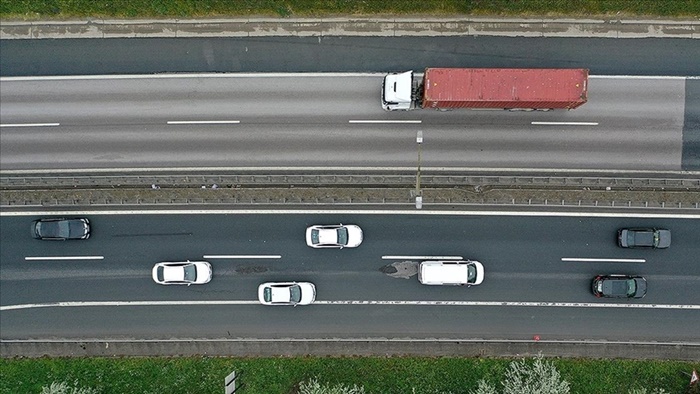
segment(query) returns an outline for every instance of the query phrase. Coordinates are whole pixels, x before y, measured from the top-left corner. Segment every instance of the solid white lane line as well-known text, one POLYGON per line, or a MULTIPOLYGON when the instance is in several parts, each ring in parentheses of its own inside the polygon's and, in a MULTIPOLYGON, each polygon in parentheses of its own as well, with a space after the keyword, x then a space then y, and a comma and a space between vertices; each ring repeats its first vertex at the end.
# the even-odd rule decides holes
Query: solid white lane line
POLYGON ((652 76, 630 75, 589 75, 589 79, 628 79, 632 80, 639 79, 664 80, 675 80, 696 79, 700 79, 700 77, 694 75, 684 76, 652 76))
POLYGON ((398 305, 421 306, 503 306, 526 307, 547 307, 570 308, 618 308, 641 309, 700 309, 700 305, 670 304, 621 304, 590 302, 565 302, 529 301, 425 301, 315 301, 314 304, 331 305, 398 305))
POLYGON ((645 304, 623 303, 595 303, 585 302, 581 303, 571 302, 525 302, 503 301, 368 301, 315 301, 314 304, 338 305, 397 305, 420 306, 499 306, 522 307, 558 307, 581 308, 616 308, 639 309, 681 309, 700 310, 700 305, 686 304, 645 304))
POLYGON ((232 209, 184 209, 164 210, 160 209, 128 210, 96 210, 74 211, 10 211, 6 208, 0 211, 0 217, 19 216, 112 215, 248 215, 252 214, 259 215, 279 214, 300 215, 316 214, 331 215, 413 215, 436 216, 480 216, 536 217, 623 218, 690 219, 700 219, 700 213, 670 213, 612 212, 553 212, 521 211, 455 211, 425 210, 421 211, 415 210, 371 210, 351 209, 347 210, 313 209, 293 210, 287 209, 271 210, 257 209, 240 210, 232 209))
POLYGON ((8 310, 27 309, 53 307, 91 307, 114 306, 171 306, 194 305, 251 305, 256 304, 260 305, 259 301, 243 301, 224 300, 220 301, 109 301, 95 302, 91 301, 83 302, 79 301, 75 302, 63 302, 47 303, 25 304, 0 306, 0 311, 8 310))
POLYGON ((627 259, 605 258, 561 258, 562 261, 583 262, 612 262, 635 263, 643 263, 647 261, 644 259, 627 259))
POLYGON ((179 125, 200 124, 238 124, 241 122, 238 120, 214 120, 208 121, 204 120, 202 121, 167 121, 167 124, 174 125, 179 125))
MULTIPOLYGON (((387 73, 346 73, 332 72, 328 73, 318 72, 312 72, 308 73, 199 73, 165 74, 101 75, 79 75, 57 76, 34 76, 12 77, 0 77, 0 81, 44 81, 67 80, 118 80, 141 79, 177 79, 200 78, 228 78, 232 79, 239 78, 309 78, 328 77, 332 78, 341 77, 358 77, 383 78, 387 73)), ((629 75, 589 75, 589 79, 626 79, 675 80, 700 79, 700 77, 694 75, 686 76, 651 76, 629 75)))
MULTIPOLYGON (((88 338, 79 338, 80 343, 174 343, 192 342, 209 343, 229 343, 252 342, 264 343, 285 342, 299 342, 303 343, 316 342, 378 342, 385 343, 389 342, 400 343, 420 342, 425 343, 461 342, 472 343, 503 343, 507 344, 518 343, 532 343, 534 339, 482 339, 455 337, 425 338, 404 337, 399 338, 381 337, 367 337, 353 338, 349 337, 339 338, 256 338, 252 337, 226 338, 178 338, 158 339, 88 338)), ((656 346, 662 345, 669 346, 700 346, 700 342, 625 341, 605 340, 591 340, 587 339, 579 340, 539 339, 538 343, 567 344, 581 344, 585 345, 600 344, 606 345, 617 344, 651 345, 656 346)), ((33 344, 56 343, 77 343, 76 339, 46 338, 48 339, 0 339, 0 343, 29 343, 33 344)))
MULTIPOLYGON (((510 307, 552 307, 575 308, 612 308, 635 309, 663 309, 686 310, 700 310, 700 305, 690 304, 653 304, 631 303, 594 303, 586 302, 582 303, 570 302, 544 302, 486 301, 406 301, 338 300, 336 301, 317 301, 312 305, 367 305, 390 306, 459 306, 476 307, 480 306, 491 307, 505 306, 510 307)), ((100 302, 92 301, 86 301, 43 303, 10 305, 0 306, 0 311, 54 307, 91 307, 114 306, 171 306, 194 305, 260 305, 259 301, 247 300, 221 300, 219 301, 104 301, 100 302)))
POLYGON ((382 259, 388 260, 403 259, 411 259, 432 260, 461 260, 464 258, 461 256, 403 256, 399 255, 395 256, 387 255, 389 256, 382 256, 382 259))
POLYGON ((203 258, 208 259, 280 259, 282 255, 204 255, 203 258))
POLYGON ((0 124, 0 127, 51 127, 58 126, 61 124, 57 123, 27 123, 25 124, 0 124))
MULTIPOLYGON (((310 78, 327 77, 331 78, 344 77, 360 77, 383 78, 387 73, 345 73, 331 72, 327 73, 311 72, 309 73, 194 73, 172 74, 156 74, 92 75, 47 76, 2 77, 0 77, 0 81, 45 81, 68 80, 120 80, 143 79, 163 79, 216 78, 232 79, 241 78, 252 78, 256 79, 267 78, 310 78)), ((677 77, 677 79, 682 79, 685 77, 677 77)))
POLYGON ((104 256, 34 256, 32 257, 25 257, 26 262, 27 261, 53 260, 100 260, 104 259, 104 256))
POLYGON ((548 122, 538 121, 534 121, 530 123, 533 125, 561 125, 580 126, 596 126, 600 123, 596 122, 548 122))
POLYGON ((422 120, 349 120, 349 123, 366 124, 417 124, 422 123, 422 120))
MULTIPOLYGON (((402 171, 415 171, 417 167, 403 167, 395 166, 391 167, 353 166, 339 167, 329 166, 325 167, 309 166, 286 166, 276 167, 272 166, 258 167, 205 167, 165 167, 161 168, 149 167, 115 168, 77 168, 10 170, 0 168, 0 174, 12 175, 33 174, 40 175, 73 174, 109 173, 130 174, 136 172, 151 172, 155 173, 172 172, 226 172, 251 171, 267 173, 281 171, 402 171)), ((500 173, 507 172, 532 173, 548 175, 552 173, 567 174, 582 174, 589 177, 604 175, 611 175, 618 176, 622 174, 638 177, 640 173, 648 174, 665 175, 676 177, 687 175, 700 175, 700 171, 648 170, 643 171, 619 169, 613 169, 541 168, 499 168, 477 167, 427 167, 421 166, 422 171, 444 172, 462 174, 466 172, 500 173)))

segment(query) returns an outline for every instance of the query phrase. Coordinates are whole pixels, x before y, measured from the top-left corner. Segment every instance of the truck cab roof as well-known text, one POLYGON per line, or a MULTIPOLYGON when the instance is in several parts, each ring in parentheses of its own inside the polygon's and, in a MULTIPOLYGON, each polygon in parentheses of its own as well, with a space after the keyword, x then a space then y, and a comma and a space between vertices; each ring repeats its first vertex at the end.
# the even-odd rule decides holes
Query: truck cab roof
POLYGON ((386 110, 403 110, 410 109, 413 99, 412 95, 413 87, 413 71, 409 71, 402 73, 395 73, 389 74, 384 78, 382 90, 382 107, 386 110))

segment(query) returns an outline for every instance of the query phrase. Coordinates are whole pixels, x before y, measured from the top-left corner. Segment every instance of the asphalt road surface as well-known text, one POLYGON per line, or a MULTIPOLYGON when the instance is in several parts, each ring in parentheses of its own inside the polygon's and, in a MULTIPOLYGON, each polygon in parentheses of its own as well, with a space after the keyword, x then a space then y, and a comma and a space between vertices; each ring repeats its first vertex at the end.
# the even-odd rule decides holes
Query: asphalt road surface
POLYGON ((446 112, 419 110, 407 112, 383 112, 378 99, 383 74, 257 74, 218 76, 210 74, 202 76, 132 77, 128 76, 67 79, 3 79, 0 83, 0 167, 5 170, 204 167, 308 167, 415 168, 417 161, 416 131, 423 130, 422 159, 423 167, 478 168, 517 168, 632 170, 700 170, 700 80, 680 78, 592 77, 589 82, 589 102, 573 111, 523 112, 458 110, 446 112))
POLYGON ((136 74, 175 72, 379 72, 418 70, 433 67, 589 68, 596 75, 672 75, 679 76, 698 75, 698 60, 700 56, 700 41, 693 39, 645 39, 502 37, 473 36, 469 37, 273 37, 243 38, 171 38, 0 40, 0 76, 136 74))
POLYGON ((518 339, 583 340, 697 342, 700 323, 700 276, 697 266, 700 244, 697 219, 665 218, 422 215, 342 214, 328 215, 294 214, 90 215, 94 234, 88 241, 62 242, 35 241, 29 235, 30 216, 3 216, 0 225, 2 247, 0 251, 0 334, 3 339, 109 338, 114 339, 223 338, 449 338, 518 339), (486 278, 480 286, 464 287, 423 286, 415 277, 416 263, 431 256, 458 256, 483 262, 486 278), (156 285, 149 276, 152 266, 159 261, 200 260, 206 256, 213 266, 213 279, 209 284, 189 287, 156 285), (361 224, 365 242, 357 249, 319 250, 308 248, 303 241, 306 225, 339 222, 361 224), (318 290, 317 304, 297 307, 263 306, 256 302, 256 287, 264 281, 314 281, 318 290), (640 300, 606 300, 593 297, 590 287, 594 274, 643 274, 650 284, 647 296, 640 300), (623 226, 657 226, 672 229, 673 243, 668 250, 630 250, 616 247, 616 230, 623 226))

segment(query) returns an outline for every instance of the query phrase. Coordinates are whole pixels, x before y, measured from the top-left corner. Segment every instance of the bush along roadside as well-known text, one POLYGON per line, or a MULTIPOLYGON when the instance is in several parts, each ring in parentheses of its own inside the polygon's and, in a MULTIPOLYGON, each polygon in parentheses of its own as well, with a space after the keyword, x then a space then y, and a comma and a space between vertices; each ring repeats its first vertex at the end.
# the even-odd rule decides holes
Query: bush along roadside
POLYGON ((223 389, 224 377, 236 370, 241 394, 267 393, 410 394, 479 394, 558 393, 589 394, 612 393, 633 394, 687 393, 689 388, 690 373, 694 369, 700 370, 700 362, 564 359, 515 359, 396 357, 383 358, 361 357, 332 358, 328 357, 264 358, 223 358, 203 357, 155 358, 78 358, 0 359, 0 393, 41 393, 44 388, 61 385, 71 390, 62 392, 84 394, 107 393, 178 393, 219 394, 223 389))

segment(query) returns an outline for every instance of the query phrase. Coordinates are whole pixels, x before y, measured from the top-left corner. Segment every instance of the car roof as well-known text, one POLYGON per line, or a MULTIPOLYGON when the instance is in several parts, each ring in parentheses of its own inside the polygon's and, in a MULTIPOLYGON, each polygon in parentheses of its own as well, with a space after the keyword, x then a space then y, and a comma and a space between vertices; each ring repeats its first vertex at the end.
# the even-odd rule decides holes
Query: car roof
POLYGON ((468 277, 469 266, 476 266, 475 261, 425 261, 420 264, 422 282, 425 284, 432 283, 461 283, 466 281, 468 277))
POLYGON ((329 229, 330 228, 319 229, 319 244, 338 244, 337 227, 329 229))
POLYGON ((654 244, 655 232, 652 230, 640 230, 635 232, 635 243, 640 246, 644 245, 653 246, 654 244))
POLYGON ((173 266, 163 266, 163 273, 164 281, 169 282, 176 282, 185 280, 184 275, 184 263, 183 265, 173 266))
POLYGON ((290 302, 291 298, 290 293, 290 289, 291 285, 288 285, 284 287, 278 286, 271 286, 271 303, 286 303, 290 302))
POLYGON ((604 290, 607 290, 610 294, 619 295, 627 295, 627 282, 631 279, 624 277, 626 278, 612 278, 608 279, 604 290))

